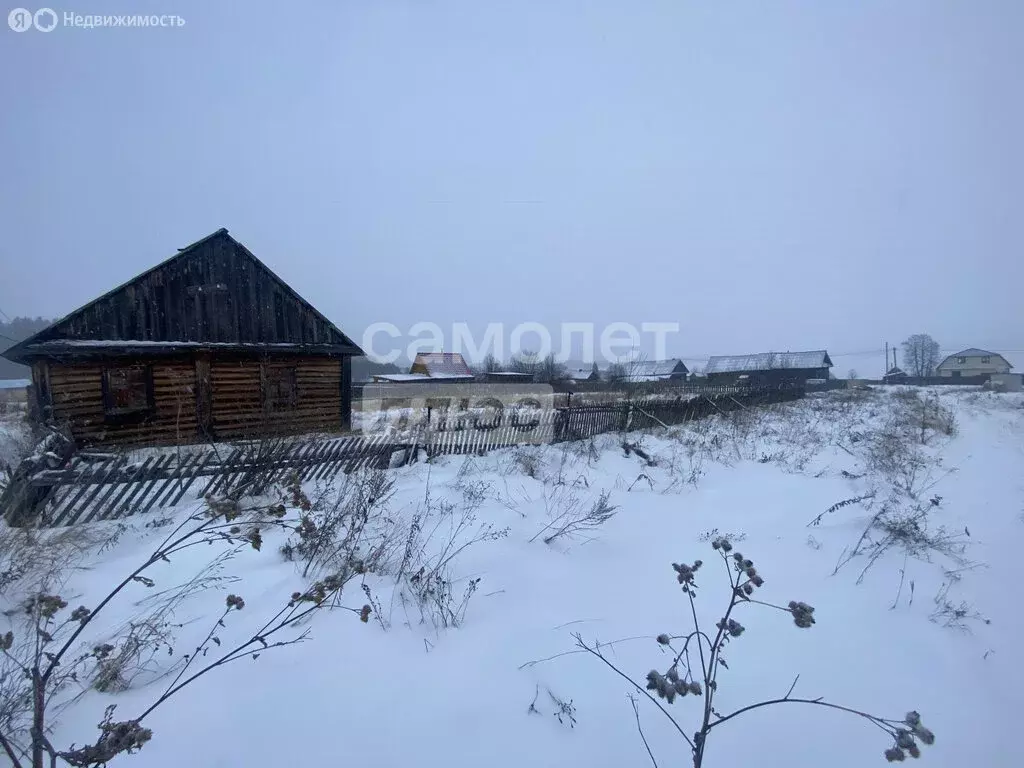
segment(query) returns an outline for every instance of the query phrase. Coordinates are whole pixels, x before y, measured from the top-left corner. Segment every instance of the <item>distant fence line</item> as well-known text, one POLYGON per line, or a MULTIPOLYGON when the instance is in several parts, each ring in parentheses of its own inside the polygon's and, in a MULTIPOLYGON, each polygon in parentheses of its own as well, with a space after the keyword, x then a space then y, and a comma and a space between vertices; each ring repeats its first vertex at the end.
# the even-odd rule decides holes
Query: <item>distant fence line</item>
MULTIPOLYGON (((711 384, 699 381, 664 380, 644 382, 584 380, 580 381, 558 381, 548 384, 551 393, 560 396, 557 402, 569 406, 577 396, 601 394, 636 397, 655 396, 693 396, 738 395, 757 390, 743 384, 711 384)), ((439 380, 410 384, 368 383, 353 385, 353 404, 397 397, 402 398, 414 393, 426 398, 443 398, 453 392, 466 391, 467 383, 451 383, 439 380)), ((812 380, 790 386, 802 387, 809 392, 832 391, 858 385, 882 386, 887 385, 930 386, 982 386, 990 380, 988 374, 968 377, 908 377, 897 380, 885 380, 881 378, 831 379, 818 383, 812 380)), ((482 395, 486 395, 487 382, 476 382, 469 385, 479 389, 482 395)), ((514 388, 515 384, 504 384, 505 389, 514 388)), ((523 387, 535 387, 535 384, 524 384, 523 387)))
POLYGON ((734 395, 760 391, 747 385, 733 384, 713 384, 675 380, 664 380, 645 382, 607 381, 594 381, 588 380, 575 382, 557 381, 549 384, 527 383, 522 384, 486 382, 448 382, 438 380, 413 383, 395 383, 373 382, 353 385, 353 404, 396 398, 400 399, 418 396, 425 398, 442 398, 471 391, 485 398, 490 390, 508 392, 520 387, 530 394, 540 386, 547 387, 549 393, 561 396, 558 402, 568 405, 576 395, 608 393, 612 395, 636 397, 651 396, 663 396, 734 395))
POLYGON ((10 525, 58 526, 121 518, 176 505, 191 491, 198 499, 210 494, 259 495, 294 474, 302 481, 329 481, 339 474, 363 467, 382 469, 415 461, 422 450, 429 459, 444 455, 484 454, 492 450, 526 444, 545 444, 592 438, 601 434, 673 426, 712 415, 800 399, 806 392, 797 386, 687 397, 636 399, 624 402, 545 409, 528 418, 512 412, 493 419, 455 409, 420 417, 403 435, 385 433, 341 436, 304 436, 209 447, 180 454, 167 450, 132 463, 127 454, 68 453, 57 468, 26 461, 0 497, 0 509, 10 525))
POLYGON ((980 386, 989 382, 990 374, 978 375, 980 376, 942 377, 938 376, 926 377, 907 377, 903 379, 884 381, 885 384, 899 384, 911 386, 941 386, 945 385, 958 386, 980 386))

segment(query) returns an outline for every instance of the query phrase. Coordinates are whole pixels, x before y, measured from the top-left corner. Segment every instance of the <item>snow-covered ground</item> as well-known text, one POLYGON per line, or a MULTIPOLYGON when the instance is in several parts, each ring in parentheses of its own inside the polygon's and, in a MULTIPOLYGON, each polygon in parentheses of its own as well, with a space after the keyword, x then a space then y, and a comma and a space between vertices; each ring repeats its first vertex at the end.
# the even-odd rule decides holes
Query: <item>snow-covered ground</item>
MULTIPOLYGON (((729 601, 728 571, 709 542, 726 535, 765 579, 756 598, 784 606, 792 599, 814 605, 816 624, 798 629, 790 614, 761 605, 741 604, 733 615, 747 629, 727 647, 714 709, 723 715, 764 699, 781 698, 800 675, 792 697, 816 698, 891 719, 917 709, 937 739, 921 756, 933 766, 1018 766, 1015 716, 1024 699, 1024 673, 1016 655, 1024 619, 1015 602, 1018 551, 1024 550, 1024 397, 951 388, 830 393, 767 409, 753 409, 667 431, 626 435, 643 453, 623 450, 621 436, 607 435, 590 442, 499 451, 485 457, 448 457, 387 472, 391 495, 376 487, 377 511, 364 530, 360 552, 371 571, 347 583, 340 602, 350 608, 374 607, 367 623, 343 609, 317 611, 310 624, 272 637, 283 640, 308 628, 311 637, 301 644, 258 651, 197 679, 143 720, 154 736, 138 753, 114 761, 151 768, 306 765, 539 766, 651 764, 628 694, 635 693, 643 736, 660 766, 692 764, 689 748, 666 715, 596 657, 577 648, 573 635, 603 646, 605 658, 642 687, 649 670, 665 671, 671 660, 655 636, 688 634, 694 621, 671 564, 702 560, 695 604, 701 627, 711 633, 729 601), (616 511, 598 528, 545 543, 557 515, 590 509, 605 495, 616 511), (902 543, 926 538, 936 545, 909 557, 902 543), (860 539, 873 517, 880 525, 860 539)), ((221 542, 190 548, 145 572, 155 586, 135 583, 93 619, 74 649, 110 642, 119 654, 127 626, 152 614, 171 589, 221 560, 156 622, 170 635, 155 654, 143 653, 128 691, 107 694, 72 684, 57 699, 68 702, 50 739, 57 747, 94 742, 105 706, 117 704, 114 721, 136 717, 162 693, 223 613, 228 593, 245 598, 193 669, 248 638, 313 579, 278 551, 287 538, 264 527, 261 550, 221 542)), ((826 708, 792 702, 750 711, 711 731, 704 765, 850 766, 880 764, 891 739, 867 720, 826 708)), ((76 532, 72 568, 54 588, 70 605, 94 608, 107 591, 143 561, 194 505, 130 520, 130 525, 99 524, 76 532)), ((690 736, 699 727, 705 699, 690 695, 663 706, 690 736)), ((31 577, 4 586, 5 611, 24 597, 31 577)), ((0 618, 0 632, 25 633, 16 611, 0 618)), ((303 490, 312 500, 333 498, 311 484, 303 490)))
POLYGON ((32 443, 30 426, 26 418, 26 412, 21 404, 9 403, 7 408, 0 415, 0 465, 14 466, 25 456, 30 452, 32 443))

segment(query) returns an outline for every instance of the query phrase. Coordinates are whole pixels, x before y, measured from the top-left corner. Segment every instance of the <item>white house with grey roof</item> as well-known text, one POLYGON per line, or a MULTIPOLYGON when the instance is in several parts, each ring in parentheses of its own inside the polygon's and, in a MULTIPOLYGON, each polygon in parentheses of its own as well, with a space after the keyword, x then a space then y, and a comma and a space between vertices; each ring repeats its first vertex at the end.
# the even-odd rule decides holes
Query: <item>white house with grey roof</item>
POLYGON ((939 364, 936 370, 938 376, 955 378, 964 377, 972 377, 996 374, 1008 374, 1013 366, 1000 354, 976 348, 968 348, 947 357, 939 364))

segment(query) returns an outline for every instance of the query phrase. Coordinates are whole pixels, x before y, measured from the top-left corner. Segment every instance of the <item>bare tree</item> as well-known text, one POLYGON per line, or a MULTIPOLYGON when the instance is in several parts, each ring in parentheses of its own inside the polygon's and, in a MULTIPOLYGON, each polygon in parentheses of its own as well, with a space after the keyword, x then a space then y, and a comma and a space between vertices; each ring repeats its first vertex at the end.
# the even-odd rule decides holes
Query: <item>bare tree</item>
POLYGON ((940 348, 938 343, 928 334, 914 334, 902 343, 904 364, 906 372, 912 376, 921 378, 931 376, 934 372, 939 363, 940 348))
POLYGON ((848 372, 847 377, 848 379, 853 380, 857 379, 858 378, 858 374, 856 370, 851 368, 848 372))
POLYGON ((481 366, 482 370, 487 373, 500 372, 503 370, 501 362, 497 359, 493 353, 488 353, 483 359, 481 366))
POLYGON ((621 362, 612 362, 607 368, 605 372, 605 377, 607 381, 612 382, 625 380, 628 376, 628 371, 626 365, 621 362))
POLYGON ((565 366, 558 362, 554 354, 550 352, 539 364, 535 377, 538 382, 545 383, 550 383, 565 378, 567 374, 565 366))
POLYGON ((536 376, 541 365, 541 362, 536 352, 528 350, 523 350, 512 356, 509 366, 509 371, 528 374, 536 376))

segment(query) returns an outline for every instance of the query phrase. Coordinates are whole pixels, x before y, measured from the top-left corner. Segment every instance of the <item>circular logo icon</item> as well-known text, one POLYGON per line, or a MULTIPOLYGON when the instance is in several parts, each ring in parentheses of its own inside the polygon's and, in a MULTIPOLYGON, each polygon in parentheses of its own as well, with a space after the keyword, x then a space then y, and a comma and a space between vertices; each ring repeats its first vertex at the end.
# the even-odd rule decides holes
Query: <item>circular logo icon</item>
POLYGON ((33 15, 31 11, 23 8, 16 8, 11 10, 8 16, 8 24, 11 29, 17 32, 25 32, 33 26, 33 15))
POLYGON ((57 26, 58 20, 56 12, 49 8, 41 8, 34 13, 33 20, 34 25, 40 32, 47 32, 51 31, 57 26))

